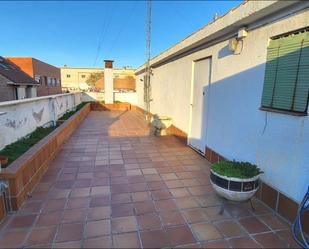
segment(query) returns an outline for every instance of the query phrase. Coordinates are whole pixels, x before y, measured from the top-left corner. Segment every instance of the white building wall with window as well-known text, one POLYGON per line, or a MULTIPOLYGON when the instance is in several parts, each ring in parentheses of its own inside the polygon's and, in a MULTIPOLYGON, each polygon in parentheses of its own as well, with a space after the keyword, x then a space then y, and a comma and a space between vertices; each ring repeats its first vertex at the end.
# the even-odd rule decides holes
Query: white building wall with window
MULTIPOLYGON (((309 179, 309 116, 296 116, 260 110, 262 97, 267 49, 270 38, 276 36, 302 28, 309 27, 309 10, 305 9, 293 15, 289 15, 292 9, 287 9, 285 18, 274 20, 258 28, 250 30, 244 41, 243 48, 240 54, 236 55, 230 52, 228 48, 229 43, 228 39, 206 48, 152 69, 153 75, 151 76, 152 92, 151 113, 169 116, 173 119, 173 125, 189 134, 190 126, 190 103, 193 69, 193 61, 212 56, 211 77, 211 86, 207 89, 205 107, 203 128, 206 133, 205 146, 209 147, 223 156, 231 160, 247 161, 257 164, 265 172, 262 176, 263 181, 297 202, 301 200, 308 187, 309 179)), ((137 83, 138 105, 144 109, 142 73, 137 71, 137 83)))

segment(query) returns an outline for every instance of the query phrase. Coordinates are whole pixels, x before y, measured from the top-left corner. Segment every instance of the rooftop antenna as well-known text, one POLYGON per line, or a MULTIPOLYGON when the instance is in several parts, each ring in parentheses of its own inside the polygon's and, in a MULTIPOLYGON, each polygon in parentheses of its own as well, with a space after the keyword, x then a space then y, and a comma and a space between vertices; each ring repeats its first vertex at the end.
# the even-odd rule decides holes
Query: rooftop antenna
POLYGON ((151 91, 150 79, 151 71, 150 65, 151 47, 151 32, 152 6, 152 2, 151 0, 147 0, 147 16, 146 37, 146 54, 145 52, 146 60, 145 72, 144 81, 144 98, 146 113, 146 119, 149 123, 150 121, 150 111, 151 91))

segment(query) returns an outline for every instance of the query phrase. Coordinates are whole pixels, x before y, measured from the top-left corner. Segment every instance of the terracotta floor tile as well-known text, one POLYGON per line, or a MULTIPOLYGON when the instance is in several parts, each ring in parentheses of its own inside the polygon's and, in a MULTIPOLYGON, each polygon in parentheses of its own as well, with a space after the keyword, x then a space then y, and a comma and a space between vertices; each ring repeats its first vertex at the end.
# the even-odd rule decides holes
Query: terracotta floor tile
POLYGON ((35 220, 37 217, 37 215, 33 214, 29 215, 26 215, 14 216, 10 222, 8 227, 9 229, 24 228, 30 227, 34 224, 35 220))
POLYGON ((173 198, 173 197, 169 191, 164 189, 159 190, 151 191, 152 198, 155 200, 161 200, 173 198))
POLYGON ((71 224, 64 224, 60 226, 57 233, 56 242, 60 242, 71 241, 80 240, 82 239, 83 229, 83 224, 78 223, 75 223, 71 224))
POLYGON ((116 185, 111 185, 111 193, 114 194, 126 193, 129 192, 129 184, 114 184, 116 185))
POLYGON ((128 193, 123 193, 119 194, 113 194, 111 197, 112 204, 121 204, 128 203, 132 202, 131 197, 132 196, 128 193))
POLYGON ((113 247, 116 248, 139 248, 141 247, 138 236, 136 233, 127 233, 125 234, 119 234, 113 235, 113 247))
POLYGON ((52 212, 51 212, 40 214, 35 224, 35 226, 51 226, 59 224, 61 221, 62 216, 63 212, 61 211, 54 211, 52 212))
POLYGON ((82 241, 70 241, 68 242, 54 243, 53 248, 82 248, 82 241))
POLYGON ((232 217, 227 213, 226 209, 222 214, 220 214, 221 206, 214 206, 216 207, 211 207, 203 208, 203 210, 204 210, 206 214, 209 219, 210 220, 214 221, 215 220, 219 220, 226 219, 232 217))
POLYGON ((256 241, 264 248, 287 248, 288 244, 282 240, 275 234, 271 232, 270 233, 266 233, 260 234, 253 236, 256 241))
POLYGON ((177 207, 174 201, 175 200, 169 199, 167 200, 161 200, 155 201, 155 205, 157 210, 159 211, 176 210, 177 210, 177 207))
POLYGON ((222 205, 222 199, 216 195, 212 194, 211 195, 197 196, 195 198, 196 202, 202 207, 209 207, 222 205))
POLYGON ((162 181, 162 177, 161 179, 160 175, 156 174, 152 174, 150 175, 144 175, 145 179, 148 183, 151 182, 158 181, 162 181))
POLYGON ((45 228, 37 228, 32 230, 27 240, 26 245, 42 245, 52 243, 53 240, 56 233, 56 227, 49 227, 45 228))
POLYGON ((88 211, 87 220, 91 221, 105 219, 111 218, 111 210, 110 206, 106 206, 102 207, 97 207, 88 209, 88 211))
POLYGON ((41 209, 42 205, 43 202, 41 201, 27 201, 20 209, 20 213, 39 213, 41 209))
POLYGON ((192 197, 183 197, 181 198, 176 198, 175 201, 178 207, 178 208, 182 209, 195 208, 199 207, 199 205, 196 200, 192 197))
POLYGON ((29 232, 30 231, 10 231, 8 232, 7 232, 0 237, 0 248, 17 248, 22 246, 25 239, 29 232))
POLYGON ((56 188, 61 189, 71 189, 73 186, 74 182, 73 180, 69 180, 67 181, 58 181, 55 186, 56 188))
POLYGON ((97 187, 92 187, 91 190, 91 194, 92 196, 99 195, 110 195, 110 187, 108 186, 95 186, 97 187))
POLYGON ((162 230, 154 230, 150 231, 145 231, 141 232, 141 239, 143 248, 160 248, 169 247, 170 245, 166 232, 162 230))
POLYGON ((78 223, 83 223, 86 217, 86 209, 68 209, 64 211, 62 219, 62 223, 74 223, 80 222, 78 223))
POLYGON ((118 184, 128 184, 129 182, 128 177, 124 176, 119 176, 121 177, 112 177, 110 181, 111 185, 118 184))
POLYGON ((196 196, 204 195, 208 194, 213 193, 213 189, 212 189, 211 185, 207 185, 209 186, 202 186, 188 187, 189 192, 193 195, 196 196))
POLYGON ((160 174, 162 179, 166 181, 169 180, 178 180, 178 178, 176 174, 174 173, 167 173, 165 174, 160 174))
POLYGON ((131 193, 132 201, 134 202, 138 202, 151 200, 151 196, 149 192, 143 191, 145 192, 139 192, 131 193))
POLYGON ((160 212, 161 220, 162 218, 162 223, 167 227, 181 225, 185 224, 185 220, 184 219, 179 211, 167 211, 165 212, 160 212))
POLYGON ((170 192, 173 196, 173 197, 177 198, 186 197, 190 196, 190 195, 189 191, 185 188, 174 188, 176 189, 171 189, 169 190, 170 192))
POLYGON ((199 241, 204 241, 220 239, 223 237, 215 226, 209 223, 199 223, 197 224, 193 224, 192 226, 192 230, 196 236, 199 241))
POLYGON ((154 182, 149 182, 148 184, 149 190, 153 190, 152 191, 156 190, 167 189, 167 187, 164 181, 152 181, 154 182))
POLYGON ((99 236, 108 235, 110 234, 111 230, 110 220, 108 219, 104 220, 94 221, 89 221, 85 226, 85 234, 87 238, 91 237, 95 237, 99 236))
POLYGON ((201 246, 201 248, 230 248, 228 242, 225 240, 215 240, 217 241, 212 241, 203 243, 201 246))
POLYGON ((274 214, 271 214, 267 215, 263 215, 258 217, 258 218, 273 230, 279 230, 288 229, 290 226, 285 221, 274 214))
POLYGON ((111 248, 112 244, 112 240, 110 236, 101 236, 103 237, 92 238, 84 240, 83 244, 83 248, 111 248))
POLYGON ((153 168, 145 168, 147 169, 142 169, 142 173, 145 175, 150 174, 158 174, 157 170, 153 168))
POLYGON ((243 218, 239 220, 240 224, 245 228, 248 233, 252 234, 264 232, 270 231, 270 229, 260 221, 256 218, 254 217, 250 217, 248 218, 243 218))
POLYGON ((243 237, 239 238, 236 238, 228 240, 228 242, 232 248, 261 248, 261 246, 254 241, 254 240, 249 237, 243 237))
POLYGON ((226 221, 219 222, 215 224, 216 226, 219 230, 224 236, 229 238, 236 237, 241 237, 246 235, 246 234, 242 228, 241 228, 239 224, 238 224, 234 221, 230 220, 226 220, 226 221))
POLYGON ((82 188, 76 188, 71 191, 70 198, 82 197, 86 197, 90 195, 90 187, 86 187, 82 188))
POLYGON ((172 246, 184 245, 194 243, 196 242, 192 233, 190 229, 186 226, 182 226, 178 227, 175 227, 167 229, 167 234, 169 239, 172 246))
POLYGON ((169 180, 164 182, 166 183, 166 184, 169 189, 174 188, 180 188, 184 186, 182 182, 179 180, 169 180))
POLYGON ((233 204, 227 203, 229 204, 225 205, 225 209, 232 217, 237 218, 247 217, 252 216, 252 214, 249 210, 247 205, 243 203, 237 203, 233 204))
POLYGON ((109 206, 111 202, 110 200, 110 196, 95 196, 97 197, 92 197, 90 200, 90 207, 96 207, 105 206, 109 206))
POLYGON ((154 203, 151 201, 146 201, 144 202, 138 202, 134 203, 135 214, 136 213, 138 215, 146 214, 147 213, 151 213, 156 211, 155 208, 154 203))
POLYGON ((130 192, 139 192, 148 191, 148 188, 147 183, 136 183, 134 184, 130 184, 129 187, 130 192))
POLYGON ((198 208, 196 209, 184 209, 182 213, 185 218, 186 219, 188 223, 197 223, 201 222, 206 221, 208 220, 208 216, 206 214, 205 210, 201 209, 203 208, 198 208))
POLYGON ((279 236, 288 246, 288 247, 293 248, 301 248, 294 239, 293 237, 290 229, 285 230, 277 231, 275 234, 279 236))
POLYGON ((43 212, 55 211, 58 210, 63 210, 65 206, 67 199, 51 199, 53 200, 48 200, 45 204, 43 210, 43 212))
POLYGON ((158 215, 153 213, 149 214, 147 214, 141 215, 136 217, 139 227, 140 230, 147 230, 151 229, 153 230, 162 228, 161 227, 161 221, 158 215))
POLYGON ((73 186, 75 187, 73 188, 79 188, 90 187, 91 185, 92 179, 79 179, 75 181, 73 186))
POLYGON ((139 175, 141 176, 130 176, 129 175, 128 180, 130 184, 137 183, 141 183, 145 182, 145 179, 143 175, 139 175))
POLYGON ((131 204, 116 204, 111 206, 112 212, 112 217, 121 217, 134 215, 134 208, 133 204, 129 203, 131 204))
POLYGON ((67 209, 81 208, 85 208, 89 206, 89 197, 79 197, 77 198, 70 198, 67 203, 66 208, 67 209))
POLYGON ((120 233, 136 231, 138 230, 136 220, 134 216, 129 216, 125 217, 113 218, 111 222, 112 222, 112 232, 115 233, 120 233))

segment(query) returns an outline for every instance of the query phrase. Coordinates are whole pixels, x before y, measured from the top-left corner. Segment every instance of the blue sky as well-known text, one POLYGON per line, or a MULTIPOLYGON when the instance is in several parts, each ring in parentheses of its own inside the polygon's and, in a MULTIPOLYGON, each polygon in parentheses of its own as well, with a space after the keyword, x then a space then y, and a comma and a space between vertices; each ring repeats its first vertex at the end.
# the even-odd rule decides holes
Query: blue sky
MULTIPOLYGON (((137 67, 141 65, 145 59, 146 5, 145 1, 71 1, 63 2, 57 1, 27 2, 23 1, 15 2, 0 2, 0 15, 2 20, 0 46, 0 55, 5 56, 34 57, 56 66, 61 66, 65 64, 72 67, 101 67, 104 59, 114 59, 116 67, 128 66, 137 67)), ((215 14, 223 15, 232 8, 239 5, 242 1, 153 1, 152 36, 152 57, 163 51, 210 22, 215 14)))

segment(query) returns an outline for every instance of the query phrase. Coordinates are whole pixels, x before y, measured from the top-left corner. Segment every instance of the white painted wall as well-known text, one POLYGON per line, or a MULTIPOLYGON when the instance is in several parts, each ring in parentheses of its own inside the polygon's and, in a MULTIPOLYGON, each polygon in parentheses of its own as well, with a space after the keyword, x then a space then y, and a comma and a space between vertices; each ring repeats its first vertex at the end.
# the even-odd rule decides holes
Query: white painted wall
POLYGON ((113 69, 111 68, 105 68, 104 71, 104 89, 105 97, 104 95, 105 103, 108 104, 112 104, 114 100, 113 91, 113 69))
MULTIPOLYGON (((192 65, 194 60, 212 56, 212 69, 211 86, 206 91, 204 125, 206 132, 205 146, 206 145, 227 158, 256 163, 266 173, 261 177, 266 183, 277 189, 296 201, 300 201, 307 189, 309 181, 309 116, 297 117, 289 115, 267 112, 259 110, 261 100, 264 78, 264 73, 268 42, 270 37, 309 26, 309 11, 305 10, 295 15, 290 16, 249 32, 244 42, 244 47, 241 55, 233 55, 228 50, 228 40, 177 60, 153 69, 152 83, 152 93, 151 112, 155 114, 171 116, 175 126, 188 133, 190 116, 190 98, 192 79, 192 65)), ((138 106, 144 108, 142 74, 137 76, 137 86, 138 106)))
POLYGON ((63 94, 48 96, 12 101, 0 102, 0 150, 7 145, 12 143, 32 132, 38 127, 45 126, 49 126, 66 112, 72 110, 76 106, 81 103, 81 94, 79 93, 63 94))
MULTIPOLYGON (((114 101, 126 102, 131 104, 132 105, 137 105, 137 92, 120 92, 114 91, 114 101)), ((104 93, 100 92, 83 92, 82 96, 82 100, 83 102, 96 101, 103 101, 105 98, 104 93)))

